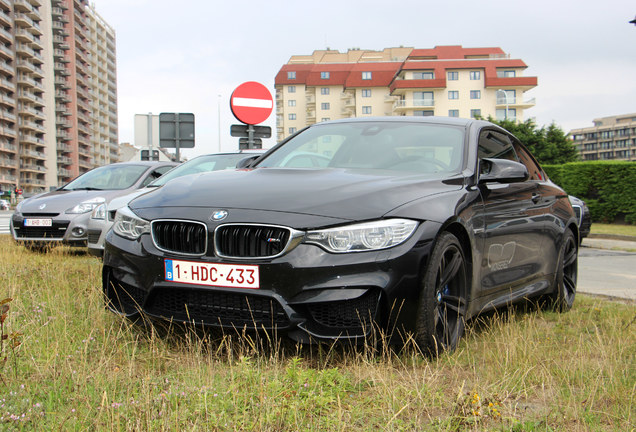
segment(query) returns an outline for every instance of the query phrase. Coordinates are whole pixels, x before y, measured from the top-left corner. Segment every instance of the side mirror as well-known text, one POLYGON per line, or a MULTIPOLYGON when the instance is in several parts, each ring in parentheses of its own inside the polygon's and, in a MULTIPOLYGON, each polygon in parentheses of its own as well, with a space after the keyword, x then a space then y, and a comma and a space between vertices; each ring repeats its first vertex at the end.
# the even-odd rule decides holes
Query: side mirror
POLYGON ((236 168, 240 169, 249 167, 251 164, 253 162, 261 156, 260 154, 256 154, 245 158, 241 160, 237 163, 236 168))
POLYGON ((529 176, 526 166, 518 162, 505 159, 485 158, 480 161, 479 184, 490 183, 488 182, 509 183, 522 182, 527 180, 529 176))

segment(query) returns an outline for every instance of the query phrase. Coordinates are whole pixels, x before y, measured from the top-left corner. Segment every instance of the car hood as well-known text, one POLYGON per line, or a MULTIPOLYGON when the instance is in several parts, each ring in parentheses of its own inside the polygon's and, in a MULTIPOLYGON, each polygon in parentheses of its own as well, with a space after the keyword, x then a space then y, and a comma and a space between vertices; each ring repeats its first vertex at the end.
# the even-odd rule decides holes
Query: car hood
POLYGON ((304 214, 351 220, 366 220, 381 217, 393 209, 419 198, 462 188, 462 177, 450 181, 423 175, 397 175, 387 171, 385 175, 376 171, 329 169, 292 169, 262 168, 250 170, 220 171, 174 179, 158 190, 143 195, 128 204, 133 210, 138 209, 168 207, 203 207, 213 209, 244 209, 304 214))
POLYGON ((155 187, 147 187, 138 189, 124 195, 116 197, 117 198, 112 199, 108 205, 107 210, 111 211, 119 209, 127 205, 131 201, 139 196, 148 193, 158 188, 155 187))
POLYGON ((62 213, 78 204, 91 199, 102 197, 107 201, 113 197, 127 192, 119 190, 115 191, 111 190, 93 191, 78 191, 57 190, 34 196, 24 201, 20 209, 20 213, 62 213))

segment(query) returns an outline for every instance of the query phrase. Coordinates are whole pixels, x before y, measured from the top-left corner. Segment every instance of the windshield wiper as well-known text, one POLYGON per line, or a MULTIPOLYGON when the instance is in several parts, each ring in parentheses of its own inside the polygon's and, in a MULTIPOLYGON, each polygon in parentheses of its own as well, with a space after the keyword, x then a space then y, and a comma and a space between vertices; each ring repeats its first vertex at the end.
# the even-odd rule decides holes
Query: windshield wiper
POLYGON ((78 188, 69 189, 65 189, 63 190, 76 191, 82 190, 89 191, 99 191, 103 190, 102 188, 90 187, 80 187, 78 188))

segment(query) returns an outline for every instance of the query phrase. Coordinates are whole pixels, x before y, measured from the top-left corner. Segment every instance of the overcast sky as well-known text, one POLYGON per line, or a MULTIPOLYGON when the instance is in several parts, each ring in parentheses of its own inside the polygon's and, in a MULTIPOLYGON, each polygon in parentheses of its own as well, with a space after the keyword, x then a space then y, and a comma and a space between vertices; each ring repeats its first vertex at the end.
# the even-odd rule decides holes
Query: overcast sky
MULTIPOLYGON (((257 81, 266 85, 274 96, 274 77, 292 55, 311 54, 314 50, 329 48, 344 51, 354 47, 373 50, 399 46, 431 48, 437 45, 462 45, 466 47, 500 47, 513 58, 523 60, 528 66, 525 76, 538 76, 538 87, 527 93, 525 99, 536 97, 536 106, 526 111, 526 116, 535 117, 539 125, 555 123, 565 130, 590 126, 593 118, 636 112, 636 25, 627 23, 636 16, 636 3, 632 0, 540 0, 519 2, 515 0, 379 1, 324 0, 316 2, 272 0, 265 1, 169 0, 93 0, 96 10, 116 30, 119 125, 120 142, 134 142, 134 115, 165 112, 194 112, 196 120, 196 150, 185 152, 188 156, 219 151, 219 116, 222 151, 236 150, 238 139, 229 136, 230 125, 237 122, 231 114, 228 102, 232 91, 244 81, 257 81)), ((271 125, 275 136, 275 116, 274 112, 265 124, 271 125)), ((264 147, 272 147, 272 139, 264 141, 264 147)))

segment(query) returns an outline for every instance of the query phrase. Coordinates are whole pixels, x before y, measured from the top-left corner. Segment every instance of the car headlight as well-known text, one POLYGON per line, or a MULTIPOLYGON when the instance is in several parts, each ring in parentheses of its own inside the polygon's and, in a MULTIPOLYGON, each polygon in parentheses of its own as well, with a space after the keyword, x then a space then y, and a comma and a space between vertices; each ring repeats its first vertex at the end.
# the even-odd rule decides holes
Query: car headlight
POLYGON ((81 214, 89 212, 93 210, 97 206, 105 202, 105 198, 101 197, 97 197, 92 199, 84 201, 77 205, 69 209, 67 209, 65 213, 70 214, 81 214))
POLYGON ((119 236, 133 240, 138 239, 142 234, 150 232, 150 222, 140 218, 133 213, 128 207, 124 207, 117 210, 113 227, 113 231, 119 236))
POLYGON ((317 244, 329 252, 338 253, 371 251, 384 249, 393 247, 402 243, 410 237, 418 225, 416 221, 404 219, 389 219, 372 222, 357 224, 321 230, 309 231, 305 237, 305 243, 317 244))
POLYGON ((106 205, 107 204, 103 203, 98 205, 93 209, 91 216, 91 219, 104 220, 106 217, 106 205))

